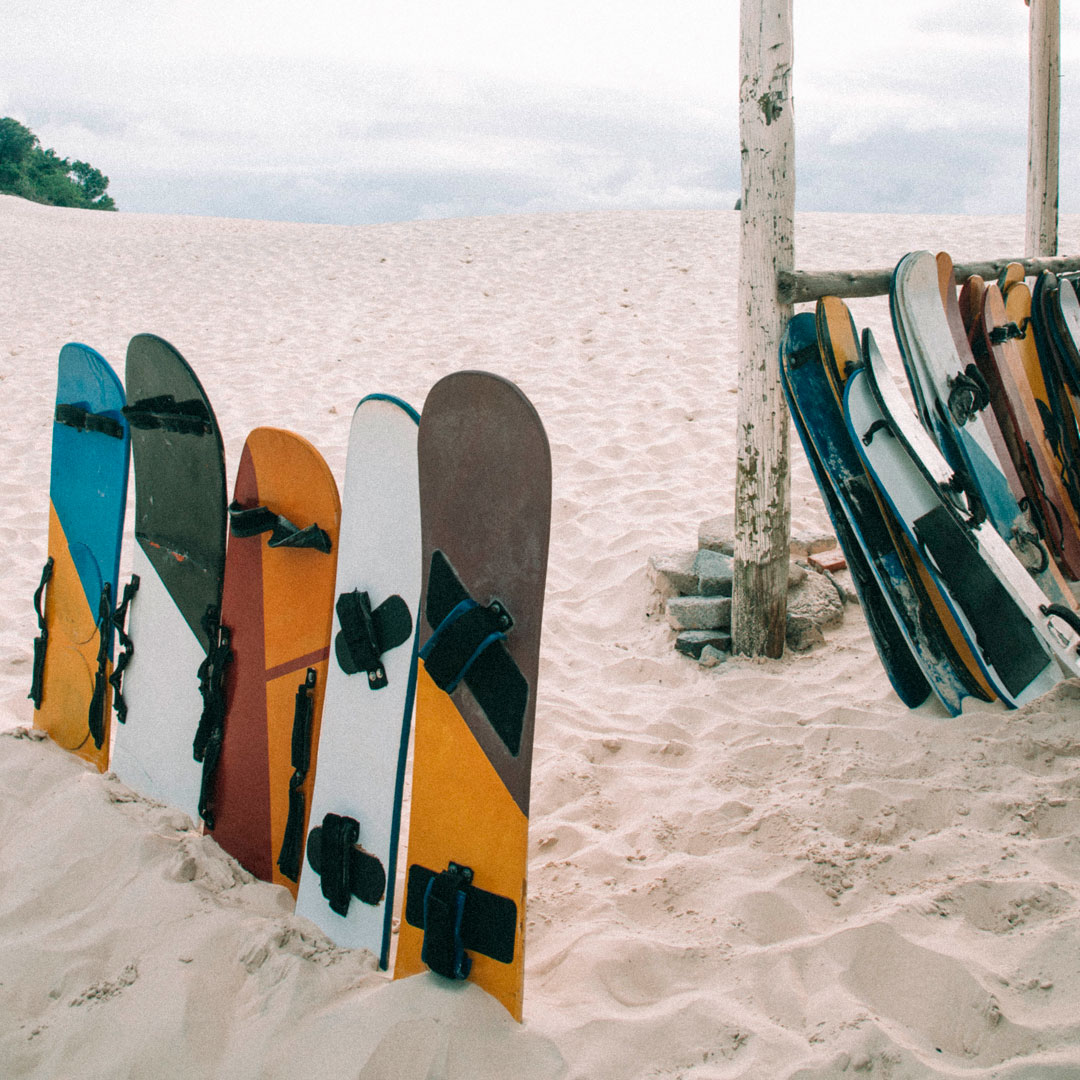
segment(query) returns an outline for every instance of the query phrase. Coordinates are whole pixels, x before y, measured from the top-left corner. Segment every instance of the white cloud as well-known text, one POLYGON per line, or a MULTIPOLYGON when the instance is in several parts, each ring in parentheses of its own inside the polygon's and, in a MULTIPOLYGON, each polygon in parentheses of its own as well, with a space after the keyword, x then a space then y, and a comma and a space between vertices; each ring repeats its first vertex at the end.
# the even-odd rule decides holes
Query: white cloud
MULTIPOLYGON (((484 0, 315 0, 305 8, 279 0, 101 1, 90 8, 56 0, 10 0, 0 8, 0 36, 20 44, 0 73, 0 104, 64 155, 89 160, 108 174, 120 207, 269 216, 317 212, 326 220, 384 220, 380 215, 608 206, 731 205, 738 190, 737 0, 622 0, 551 0, 526 7, 484 0)), ((1026 9, 1016 0, 909 0, 904 4, 843 0, 795 0, 795 84, 800 207, 831 206, 845 186, 822 179, 877 155, 882 177, 898 170, 943 170, 933 183, 872 183, 857 190, 859 209, 957 209, 981 188, 984 175, 1013 175, 1007 161, 1026 124, 1026 9), (953 141, 955 154, 938 158, 939 135, 953 141)), ((1067 136, 1078 128, 1080 81, 1065 65, 1080 36, 1080 11, 1063 4, 1063 205, 1067 210, 1067 136)))

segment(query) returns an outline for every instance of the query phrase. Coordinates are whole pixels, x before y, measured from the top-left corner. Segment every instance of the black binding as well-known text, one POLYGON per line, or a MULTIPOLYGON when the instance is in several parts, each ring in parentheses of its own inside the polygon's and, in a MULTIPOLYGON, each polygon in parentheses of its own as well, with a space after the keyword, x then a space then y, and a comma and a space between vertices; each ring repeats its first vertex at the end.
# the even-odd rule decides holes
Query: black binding
POLYGON ((134 573, 124 588, 121 602, 111 616, 121 650, 118 655, 109 681, 113 688, 113 703, 118 723, 126 723, 127 705, 122 693, 123 674, 134 652, 134 644, 132 638, 126 633, 126 618, 130 603, 139 587, 140 577, 134 573))
POLYGON ((450 861, 446 870, 437 872, 416 864, 409 867, 404 918, 411 925, 423 930, 422 960, 434 971, 454 979, 466 977, 471 961, 466 950, 482 954, 502 963, 513 962, 518 913, 517 906, 512 899, 476 887, 473 883, 473 870, 450 861))
POLYGON ((1011 322, 992 328, 988 335, 991 344, 999 345, 1013 339, 1023 339, 1026 335, 1027 323, 1031 320, 1025 319, 1022 326, 1014 322, 1011 322))
MULTIPOLYGON (((1045 605, 1040 605, 1039 611, 1046 617, 1056 617, 1067 623, 1076 634, 1080 635, 1080 614, 1065 605, 1052 603, 1045 605)), ((1080 651, 1080 643, 1077 650, 1080 651)))
POLYGON ((266 532, 272 533, 267 545, 272 548, 283 547, 311 548, 327 554, 331 552, 331 540, 329 534, 315 523, 301 529, 286 518, 263 506, 245 508, 235 501, 228 506, 230 529, 234 535, 243 538, 254 536, 266 532))
POLYGON ((312 870, 319 874, 321 891, 332 910, 343 917, 347 915, 352 896, 369 905, 379 904, 385 895, 386 879, 385 869, 377 857, 363 849, 359 844, 359 823, 353 818, 327 813, 321 825, 311 830, 307 844, 307 860, 312 870))
POLYGON ((529 684, 504 643, 515 622, 503 603, 493 597, 483 606, 471 597, 444 553, 437 549, 432 555, 427 584, 425 616, 433 631, 421 650, 426 672, 440 689, 452 694, 463 681, 509 752, 516 756, 520 750, 522 732, 530 696, 529 684))
POLYGON ((110 437, 122 439, 124 434, 124 427, 118 420, 105 414, 92 412, 82 404, 61 403, 56 405, 54 416, 55 421, 80 431, 104 434, 110 437))
POLYGON ((879 431, 883 431, 891 436, 893 433, 891 425, 889 421, 883 418, 880 418, 872 422, 870 426, 862 436, 862 443, 867 446, 871 445, 874 437, 879 431))
POLYGON ((124 407, 122 411, 130 426, 137 429, 149 430, 158 429, 174 433, 202 435, 210 434, 213 430, 212 420, 207 405, 202 399, 196 398, 177 402, 173 394, 164 394, 140 400, 124 407))
POLYGON ((296 693, 291 744, 291 763, 294 771, 289 783, 289 808, 287 822, 277 863, 282 873, 295 882, 299 879, 304 832, 305 796, 303 787, 310 764, 310 759, 314 705, 313 695, 317 679, 316 669, 308 667, 304 683, 300 684, 296 693))
POLYGON ((359 590, 339 595, 336 606, 340 630, 335 636, 335 652, 339 665, 346 674, 354 674, 365 670, 371 690, 381 689, 389 684, 381 656, 409 640, 413 630, 412 617, 404 600, 398 595, 391 596, 373 610, 367 593, 359 590))
POLYGON ((40 709, 42 701, 44 665, 49 634, 43 611, 43 598, 47 584, 51 579, 54 567, 54 558, 49 556, 44 565, 39 585, 34 593, 33 602, 38 621, 39 635, 33 640, 33 658, 32 685, 28 697, 33 701, 35 709, 40 709))
POLYGON ((210 643, 207 655, 198 670, 203 709, 193 744, 193 760, 203 763, 203 769, 198 812, 209 830, 214 828, 214 819, 212 806, 213 778, 219 760, 223 742, 226 705, 224 686, 225 669, 232 658, 229 629, 220 623, 220 612, 212 605, 203 616, 202 624, 210 643))
POLYGON ((947 405, 949 412, 956 423, 962 426, 971 420, 976 413, 986 408, 990 401, 990 390, 985 378, 974 364, 968 364, 963 372, 948 380, 950 389, 947 405))
POLYGON ((99 750, 104 742, 106 710, 106 688, 109 684, 107 676, 109 639, 111 634, 113 613, 111 583, 104 582, 99 602, 97 627, 99 638, 99 643, 93 693, 88 713, 88 726, 96 747, 99 750))

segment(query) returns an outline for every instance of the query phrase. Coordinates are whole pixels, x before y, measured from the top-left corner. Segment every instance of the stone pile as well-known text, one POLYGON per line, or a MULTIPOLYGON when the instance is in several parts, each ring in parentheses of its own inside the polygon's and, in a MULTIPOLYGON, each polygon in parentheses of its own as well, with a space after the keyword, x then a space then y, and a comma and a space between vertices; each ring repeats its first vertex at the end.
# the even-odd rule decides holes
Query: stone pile
MULTIPOLYGON (((697 550, 651 556, 648 571, 654 592, 650 614, 664 616, 676 632, 675 649, 709 667, 726 659, 732 649, 730 637, 734 523, 731 513, 704 522, 699 529, 697 550)), ((787 606, 786 647, 801 652, 825 641, 823 630, 840 624, 846 602, 858 601, 834 537, 792 537, 787 606)))

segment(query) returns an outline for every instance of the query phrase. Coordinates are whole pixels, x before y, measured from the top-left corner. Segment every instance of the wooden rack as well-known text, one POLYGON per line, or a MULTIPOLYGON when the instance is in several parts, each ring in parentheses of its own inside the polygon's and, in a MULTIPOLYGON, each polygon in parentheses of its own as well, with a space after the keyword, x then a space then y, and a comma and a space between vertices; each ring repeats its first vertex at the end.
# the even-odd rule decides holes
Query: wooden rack
MULTIPOLYGON (((795 271, 793 247, 795 186, 792 96, 792 0, 740 0, 739 123, 742 167, 738 345, 740 357, 736 443, 734 570, 732 614, 733 651, 778 658, 784 651, 790 522, 789 420, 776 355, 780 337, 795 303, 812 301, 829 294, 847 298, 881 295, 889 292, 892 269, 819 272, 795 271)), ((1022 262, 1029 276, 1048 268, 1058 273, 1080 270, 1080 258, 1057 259, 1059 67, 1060 0, 1026 0, 1029 7, 1029 90, 1026 258, 960 265, 954 269, 961 280, 975 274, 994 280, 1008 262, 1022 262)))

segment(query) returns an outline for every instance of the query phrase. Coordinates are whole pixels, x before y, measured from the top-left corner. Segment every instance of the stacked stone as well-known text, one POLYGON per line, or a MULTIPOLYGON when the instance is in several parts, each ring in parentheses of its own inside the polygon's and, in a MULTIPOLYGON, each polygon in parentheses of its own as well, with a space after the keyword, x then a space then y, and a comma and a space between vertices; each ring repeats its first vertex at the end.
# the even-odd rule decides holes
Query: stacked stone
MULTIPOLYGON (((663 613, 676 633, 676 650, 699 661, 704 666, 712 666, 725 660, 732 650, 730 637, 734 522, 731 514, 704 522, 699 531, 698 550, 654 556, 649 559, 649 575, 655 592, 653 613, 663 613)), ((855 598, 849 583, 843 582, 842 559, 831 552, 837 545, 834 537, 793 538, 791 549, 786 637, 787 648, 800 652, 825 641, 823 630, 842 622, 844 602, 855 598)))

